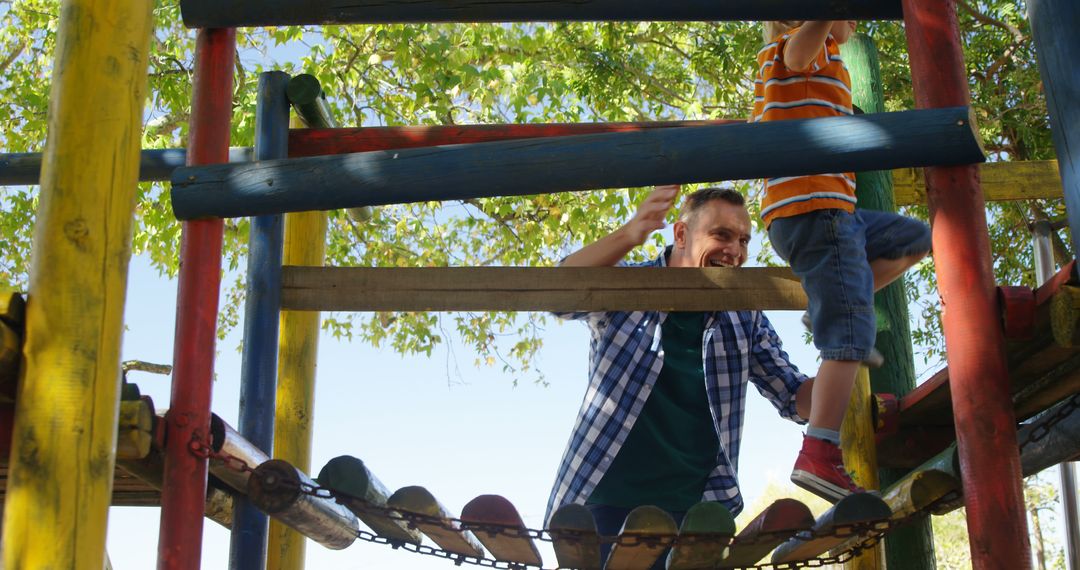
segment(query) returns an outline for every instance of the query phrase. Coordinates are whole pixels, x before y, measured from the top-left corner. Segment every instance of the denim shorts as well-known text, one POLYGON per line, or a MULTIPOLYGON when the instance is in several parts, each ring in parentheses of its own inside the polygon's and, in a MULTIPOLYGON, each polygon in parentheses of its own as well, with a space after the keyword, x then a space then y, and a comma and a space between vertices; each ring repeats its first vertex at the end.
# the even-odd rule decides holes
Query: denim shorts
POLYGON ((800 279, 809 300, 809 310, 815 346, 819 349, 823 360, 861 361, 867 357, 875 342, 874 286, 870 262, 880 258, 895 259, 929 251, 931 246, 930 230, 925 223, 891 213, 858 209, 854 214, 836 209, 827 209, 773 220, 768 229, 769 237, 777 253, 790 264, 793 271, 800 279))

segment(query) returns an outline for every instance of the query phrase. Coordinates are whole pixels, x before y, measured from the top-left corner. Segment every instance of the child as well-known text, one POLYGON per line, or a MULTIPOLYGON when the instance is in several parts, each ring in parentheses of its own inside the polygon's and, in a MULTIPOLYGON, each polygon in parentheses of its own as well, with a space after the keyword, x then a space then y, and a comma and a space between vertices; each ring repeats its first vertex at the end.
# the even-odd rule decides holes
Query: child
MULTIPOLYGON (((809 317, 816 347, 821 351, 822 362, 812 392, 809 426, 791 476, 792 482, 834 503, 853 492, 862 492, 844 468, 838 435, 858 368, 873 352, 876 333, 873 293, 897 278, 930 250, 930 231, 923 223, 890 213, 856 210, 854 173, 836 173, 766 179, 761 212, 774 248, 800 278, 809 299, 809 317)), ((855 21, 766 22, 764 47, 758 54, 759 71, 755 86, 754 122, 852 115, 851 79, 838 50, 854 31, 855 21)))

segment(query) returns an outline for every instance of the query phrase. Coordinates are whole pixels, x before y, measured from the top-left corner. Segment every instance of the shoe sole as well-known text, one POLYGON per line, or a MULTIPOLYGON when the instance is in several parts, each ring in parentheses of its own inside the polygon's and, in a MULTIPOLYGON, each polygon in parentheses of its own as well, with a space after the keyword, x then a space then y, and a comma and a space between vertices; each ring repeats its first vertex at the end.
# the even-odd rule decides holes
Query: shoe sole
POLYGON ((830 483, 810 473, 803 470, 796 469, 792 473, 790 479, 796 485, 834 504, 852 493, 845 489, 830 483))

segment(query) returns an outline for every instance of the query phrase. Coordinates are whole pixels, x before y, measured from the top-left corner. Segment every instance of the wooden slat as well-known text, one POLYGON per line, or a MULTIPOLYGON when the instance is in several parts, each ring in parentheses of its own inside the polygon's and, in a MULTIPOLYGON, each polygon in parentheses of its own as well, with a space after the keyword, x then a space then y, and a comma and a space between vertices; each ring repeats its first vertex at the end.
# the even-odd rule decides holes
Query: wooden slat
POLYGON ((560 568, 573 568, 581 570, 600 570, 600 548, 598 532, 593 515, 583 504, 568 504, 560 507, 554 512, 549 523, 549 530, 553 538, 553 547, 560 568))
POLYGON ((673 548, 668 556, 667 570, 692 570, 702 568, 712 568, 724 558, 729 543, 735 532, 735 521, 729 510, 719 502, 709 501, 693 505, 685 515, 679 529, 680 542, 673 548), (692 541, 697 537, 701 542, 684 542, 683 538, 692 541))
POLYGON ((405 511, 422 514, 440 519, 443 524, 416 523, 417 528, 443 549, 460 554, 477 557, 483 557, 483 549, 473 534, 467 531, 457 530, 448 530, 445 526, 460 526, 448 519, 454 518, 444 506, 424 487, 416 486, 409 486, 397 490, 387 501, 387 506, 405 511))
POLYGON ((416 544, 421 544, 420 530, 409 528, 407 524, 400 520, 390 518, 380 513, 369 511, 363 507, 370 505, 381 507, 386 506, 390 493, 380 480, 365 466, 362 460, 351 456, 340 456, 330 460, 321 470, 317 479, 320 484, 333 492, 336 500, 343 504, 378 535, 388 538, 416 544))
POLYGON ((620 538, 657 538, 657 544, 643 542, 632 544, 614 543, 604 569, 617 570, 648 570, 672 543, 678 528, 670 514, 656 506, 647 505, 634 508, 627 516, 619 534, 620 538), (665 535, 669 536, 666 540, 658 538, 665 535))
MULTIPOLYGON (((498 525, 523 530, 527 528, 516 508, 504 497, 490 494, 476 497, 463 507, 460 519, 466 523, 482 525, 498 525)), ((541 557, 533 540, 524 536, 513 536, 497 532, 485 532, 475 529, 474 534, 484 547, 498 560, 540 566, 542 565, 541 557)))
POLYGON ((782 542, 799 532, 811 529, 815 523, 812 513, 806 505, 794 499, 779 499, 755 517, 734 539, 727 555, 718 567, 727 568, 749 566, 755 564, 782 542))
POLYGON ((813 532, 820 536, 813 538, 798 535, 778 547, 772 557, 772 563, 777 564, 816 557, 848 541, 850 537, 825 536, 843 527, 858 524, 869 524, 887 521, 891 514, 889 508, 881 498, 871 493, 857 493, 844 498, 822 515, 813 526, 813 532))
POLYGON ((798 0, 778 1, 730 0, 719 2, 707 0, 682 0, 678 2, 651 0, 525 0, 495 3, 483 0, 443 0, 420 2, 413 0, 354 0, 347 2, 332 0, 233 0, 229 2, 215 2, 211 0, 184 0, 181 5, 184 22, 190 28, 334 24, 389 23, 573 21, 693 21, 803 19, 900 19, 900 4, 894 0, 798 0))
MULTIPOLYGON (((980 166, 981 184, 986 201, 1010 201, 1014 200, 1063 198, 1063 189, 1056 159, 1043 161, 1025 161, 985 163, 980 166)), ((892 170, 896 205, 926 204, 926 191, 922 168, 904 168, 892 170)))
POLYGON ((787 268, 728 269, 724 268, 631 268, 609 267, 583 268, 458 267, 450 268, 327 268, 288 266, 283 269, 282 307, 291 310, 398 311, 470 311, 474 310, 561 311, 651 310, 680 311, 772 309, 802 309, 806 307, 806 298, 800 284, 787 268))
POLYGON ((153 438, 153 426, 154 412, 148 400, 121 401, 118 422, 117 459, 139 459, 149 455, 153 438))

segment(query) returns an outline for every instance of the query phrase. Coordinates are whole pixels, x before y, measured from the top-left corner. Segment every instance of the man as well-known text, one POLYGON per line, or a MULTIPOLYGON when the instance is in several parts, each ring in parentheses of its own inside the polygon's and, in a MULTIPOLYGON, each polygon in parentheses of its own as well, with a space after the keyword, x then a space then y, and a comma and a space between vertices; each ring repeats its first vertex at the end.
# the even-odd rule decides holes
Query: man
MULTIPOLYGON (((589 387, 558 472, 548 505, 546 520, 561 504, 584 503, 594 515, 601 535, 617 535, 628 512, 637 506, 651 504, 669 511, 678 523, 689 507, 703 500, 721 502, 735 514, 744 507, 736 478, 747 383, 751 381, 785 418, 804 424, 809 412, 812 381, 790 364, 772 327, 761 311, 728 311, 684 313, 635 312, 561 313, 558 317, 586 321, 591 331, 589 387)), ((673 229, 674 242, 657 259, 636 265, 666 267, 739 267, 746 261, 752 223, 742 195, 731 189, 707 188, 688 195, 673 229)), ((644 242, 650 233, 664 227, 664 219, 679 192, 679 186, 659 186, 647 197, 631 220, 611 234, 564 258, 562 266, 622 266, 625 255, 644 242)))

